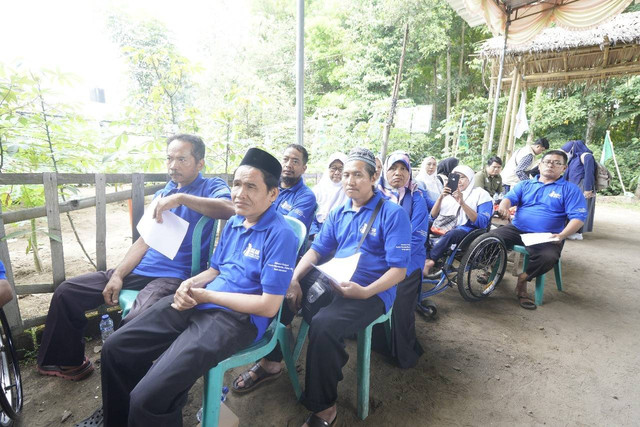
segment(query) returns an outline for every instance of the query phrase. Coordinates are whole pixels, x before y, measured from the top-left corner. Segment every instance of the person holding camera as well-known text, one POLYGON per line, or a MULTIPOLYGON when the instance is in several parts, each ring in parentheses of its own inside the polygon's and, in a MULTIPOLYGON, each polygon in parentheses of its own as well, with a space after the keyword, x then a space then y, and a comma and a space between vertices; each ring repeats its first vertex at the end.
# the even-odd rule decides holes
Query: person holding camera
POLYGON ((431 229, 431 233, 441 237, 429 239, 436 242, 428 252, 423 271, 423 276, 428 276, 436 261, 443 256, 446 250, 453 244, 459 243, 471 230, 486 228, 489 224, 493 209, 492 199, 486 191, 479 187, 474 187, 474 172, 469 166, 460 165, 455 167, 449 176, 447 184, 431 210, 431 216, 434 220, 431 229))

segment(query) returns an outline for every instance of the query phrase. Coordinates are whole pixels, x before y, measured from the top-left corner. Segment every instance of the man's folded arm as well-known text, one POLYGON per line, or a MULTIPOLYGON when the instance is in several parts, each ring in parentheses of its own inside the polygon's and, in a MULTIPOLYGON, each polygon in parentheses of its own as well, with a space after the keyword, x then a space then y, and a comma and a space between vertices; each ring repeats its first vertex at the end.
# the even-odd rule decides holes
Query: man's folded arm
POLYGON ((277 313, 283 300, 284 296, 265 293, 259 295, 213 291, 202 289, 192 289, 193 298, 199 303, 211 303, 226 307, 237 312, 267 317, 274 317, 277 313))

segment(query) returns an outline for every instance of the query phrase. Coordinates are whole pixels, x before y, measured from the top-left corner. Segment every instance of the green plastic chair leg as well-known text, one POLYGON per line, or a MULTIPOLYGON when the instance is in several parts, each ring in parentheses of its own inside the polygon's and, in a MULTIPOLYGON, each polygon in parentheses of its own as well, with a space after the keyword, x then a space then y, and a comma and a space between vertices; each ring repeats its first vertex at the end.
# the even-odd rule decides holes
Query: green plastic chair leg
POLYGON ((290 380, 294 389, 297 400, 300 400, 302 393, 301 387, 299 383, 297 373, 295 361, 298 360, 293 357, 290 351, 289 335, 286 328, 279 328, 277 337, 290 380))
POLYGON ((544 287, 546 279, 546 274, 542 274, 544 275, 539 276, 536 278, 535 291, 535 304, 540 307, 543 303, 543 299, 544 287))
POLYGON ((557 288, 559 291, 563 291, 562 275, 562 271, 561 260, 560 258, 554 267, 554 271, 557 288))
POLYGON ((224 371, 217 367, 216 368, 210 369, 204 377, 205 381, 204 387, 203 402, 202 427, 217 427, 219 422, 221 396, 221 392, 223 385, 223 381, 224 371))
POLYGON ((358 397, 357 409, 359 418, 363 420, 368 416, 369 408, 370 367, 371 337, 373 325, 371 324, 358 333, 357 346, 357 389, 358 397))
POLYGON ((309 325, 306 321, 302 320, 300 326, 297 337, 296 342, 293 353, 293 361, 298 361, 303 346, 308 334, 309 325))

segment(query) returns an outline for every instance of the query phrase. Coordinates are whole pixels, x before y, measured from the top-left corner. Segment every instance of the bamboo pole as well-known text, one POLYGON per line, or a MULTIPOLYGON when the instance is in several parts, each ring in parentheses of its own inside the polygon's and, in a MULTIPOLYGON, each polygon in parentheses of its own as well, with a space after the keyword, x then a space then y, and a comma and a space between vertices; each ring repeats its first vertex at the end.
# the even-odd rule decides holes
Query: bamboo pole
POLYGON ((512 154, 515 141, 515 127, 517 119, 517 115, 519 110, 520 88, 522 81, 522 76, 518 68, 518 77, 516 80, 514 94, 514 100, 511 117, 511 121, 510 125, 509 134, 506 147, 506 156, 507 158, 512 154))
MULTIPOLYGON (((485 130, 483 138, 482 153, 482 158, 485 159, 487 152, 490 128, 485 126, 485 130)), ((496 81, 492 79, 490 84, 489 95, 489 100, 490 102, 493 98, 496 86, 496 81)), ((487 123, 491 122, 491 117, 492 109, 489 101, 487 109, 487 123)), ((494 69, 493 63, 492 65, 492 74, 494 69)))
MULTIPOLYGON (((504 153, 507 135, 509 129, 509 125, 511 113, 513 106, 513 100, 515 85, 511 85, 507 106, 504 117, 502 130, 500 136, 498 147, 498 156, 502 157, 504 153)), ((517 73, 517 69, 515 67, 512 73, 517 73)))
MULTIPOLYGON (((626 195, 626 191, 622 178, 619 168, 615 153, 613 142, 609 136, 609 139, 611 143, 612 153, 613 158, 615 167, 616 167, 616 171, 618 175, 622 190, 623 190, 623 195, 626 195)), ((607 132, 606 130, 608 136, 609 135, 609 131, 608 129, 607 132)))

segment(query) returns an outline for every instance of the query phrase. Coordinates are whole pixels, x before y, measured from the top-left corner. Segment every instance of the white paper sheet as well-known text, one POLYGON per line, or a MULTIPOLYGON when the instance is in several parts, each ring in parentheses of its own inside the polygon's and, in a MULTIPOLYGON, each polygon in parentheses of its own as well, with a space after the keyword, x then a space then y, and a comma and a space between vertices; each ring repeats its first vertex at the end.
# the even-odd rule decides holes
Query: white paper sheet
POLYGON ((136 227, 146 244, 167 257, 172 260, 175 258, 179 248, 183 241, 188 229, 189 223, 184 219, 169 211, 162 211, 163 223, 158 223, 152 216, 160 198, 156 198, 151 203, 146 210, 136 227))
POLYGON ((551 237, 553 233, 527 233, 521 235, 522 240, 525 246, 530 246, 543 243, 557 241, 560 240, 556 237, 551 237))
POLYGON ((319 266, 313 265, 330 279, 331 284, 338 287, 339 283, 349 281, 353 275, 357 267, 361 253, 359 252, 348 257, 342 258, 337 258, 335 257, 329 261, 319 266))

